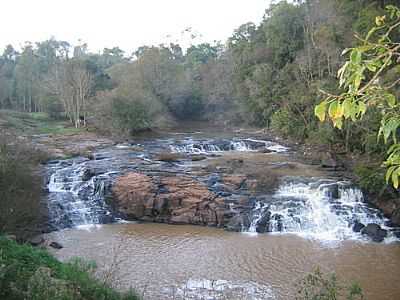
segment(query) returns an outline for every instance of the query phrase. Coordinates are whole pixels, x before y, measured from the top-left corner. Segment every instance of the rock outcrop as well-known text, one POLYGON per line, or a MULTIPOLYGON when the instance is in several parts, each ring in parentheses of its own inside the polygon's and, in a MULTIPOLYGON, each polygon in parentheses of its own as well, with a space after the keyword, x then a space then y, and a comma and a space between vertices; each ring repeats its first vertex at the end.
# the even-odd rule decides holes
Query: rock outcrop
POLYGON ((189 177, 183 176, 151 176, 139 173, 131 172, 119 178, 113 187, 114 200, 113 204, 116 210, 130 219, 141 220, 174 224, 186 224, 216 226, 220 227, 224 226, 224 215, 225 207, 224 200, 212 192, 208 190, 207 186, 189 177))
POLYGON ((383 212, 385 216, 389 218, 392 224, 396 226, 400 226, 400 199, 396 198, 392 199, 388 199, 371 196, 368 200, 370 203, 378 208, 383 212))

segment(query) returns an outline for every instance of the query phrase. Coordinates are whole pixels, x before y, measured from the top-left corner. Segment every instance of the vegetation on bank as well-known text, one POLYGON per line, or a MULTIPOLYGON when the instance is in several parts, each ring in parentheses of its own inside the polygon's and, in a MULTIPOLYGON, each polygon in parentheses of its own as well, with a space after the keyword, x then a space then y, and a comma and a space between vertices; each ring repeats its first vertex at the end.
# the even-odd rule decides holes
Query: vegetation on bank
POLYGON ((2 132, 0 134, 0 191, 1 195, 0 200, 0 233, 4 233, 15 234, 19 238, 23 239, 36 233, 39 229, 39 224, 43 222, 43 217, 47 214, 41 200, 42 194, 42 179, 38 172, 37 165, 46 160, 47 156, 42 152, 32 148, 24 139, 15 135, 2 132))
POLYGON ((356 122, 362 119, 366 113, 372 109, 376 109, 380 115, 380 123, 377 137, 385 144, 389 145, 388 156, 384 164, 388 167, 386 174, 386 181, 391 182, 396 189, 399 187, 400 169, 400 145, 397 140, 400 123, 400 107, 396 97, 396 87, 400 82, 399 76, 400 66, 400 44, 396 42, 396 37, 400 32, 400 9, 390 4, 387 8, 387 16, 376 16, 375 26, 371 28, 365 38, 358 37, 362 43, 357 47, 346 49, 343 53, 349 53, 349 58, 338 72, 340 80, 340 87, 346 91, 338 95, 327 94, 327 98, 315 107, 315 113, 322 122, 328 117, 336 128, 342 129, 344 121, 348 120, 356 122), (397 74, 397 76, 385 76, 382 81, 381 75, 390 73, 397 74))
POLYGON ((302 279, 298 282, 296 300, 336 300, 340 299, 355 300, 361 300, 365 299, 361 287, 357 283, 353 283, 349 285, 341 283, 335 274, 336 273, 326 274, 322 273, 320 269, 318 268, 312 272, 308 274, 302 279))
POLYGON ((7 131, 8 132, 14 132, 15 134, 24 135, 47 134, 68 134, 79 133, 83 129, 77 129, 71 125, 68 121, 63 118, 57 118, 51 117, 48 113, 44 112, 31 112, 31 113, 12 110, 0 110, 0 129, 3 133, 7 131))
POLYGON ((0 236, 0 298, 6 300, 21 300, 25 299, 36 300, 135 300, 140 298, 133 291, 126 293, 120 293, 115 291, 106 284, 99 281, 94 278, 93 273, 95 265, 91 263, 87 263, 80 260, 75 260, 68 263, 62 263, 43 250, 26 245, 17 244, 16 242, 0 236))

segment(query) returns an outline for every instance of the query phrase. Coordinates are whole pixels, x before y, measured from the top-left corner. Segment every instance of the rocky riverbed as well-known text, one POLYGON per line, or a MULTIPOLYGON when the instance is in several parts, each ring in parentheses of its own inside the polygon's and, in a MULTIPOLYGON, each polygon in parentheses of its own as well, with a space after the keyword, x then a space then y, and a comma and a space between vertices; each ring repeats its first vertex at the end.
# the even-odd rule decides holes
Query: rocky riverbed
POLYGON ((48 163, 48 179, 50 226, 55 229, 91 224, 98 224, 130 220, 176 224, 189 224, 221 227, 231 231, 270 232, 285 232, 325 239, 358 239, 368 235, 373 241, 394 240, 399 231, 380 212, 367 204, 360 190, 353 186, 342 174, 339 167, 332 159, 323 161, 320 165, 303 163, 292 148, 284 146, 276 140, 265 140, 259 134, 239 133, 216 137, 201 133, 176 135, 160 138, 135 140, 117 144, 102 139, 98 145, 88 139, 82 156, 61 160, 53 160, 48 163))

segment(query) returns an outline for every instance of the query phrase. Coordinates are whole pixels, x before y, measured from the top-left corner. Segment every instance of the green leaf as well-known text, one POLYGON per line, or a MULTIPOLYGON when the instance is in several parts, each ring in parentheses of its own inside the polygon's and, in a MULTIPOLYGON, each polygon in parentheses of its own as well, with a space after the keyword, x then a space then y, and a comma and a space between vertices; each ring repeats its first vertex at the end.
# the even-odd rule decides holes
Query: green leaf
POLYGON ((342 117, 344 112, 343 113, 343 108, 341 104, 337 101, 333 101, 330 105, 329 108, 328 113, 331 119, 338 119, 342 117))
POLYGON ((346 120, 347 119, 352 115, 353 104, 352 106, 352 100, 350 98, 346 98, 343 102, 342 105, 343 109, 343 113, 346 120))
POLYGON ((328 102, 324 101, 322 102, 316 106, 314 112, 315 114, 321 122, 324 122, 325 120, 326 111, 327 103, 328 102))
POLYGON ((339 128, 337 129, 342 129, 343 122, 342 118, 336 118, 338 119, 333 119, 333 123, 334 127, 339 128))
POLYGON ((399 182, 400 168, 397 167, 397 169, 393 171, 392 176, 392 180, 393 186, 397 189, 399 186, 399 182))
POLYGON ((386 94, 385 97, 388 104, 391 108, 395 107, 397 100, 396 102, 396 97, 392 94, 386 94))
POLYGON ((377 68, 377 66, 372 62, 366 62, 366 66, 368 70, 372 72, 376 72, 377 68))
POLYGON ((360 101, 358 104, 359 112, 361 115, 361 117, 366 113, 367 109, 367 107, 365 103, 360 101))
POLYGON ((386 177, 386 182, 389 183, 391 176, 393 172, 397 167, 398 166, 393 166, 389 167, 386 173, 385 179, 386 177))
POLYGON ((350 58, 351 63, 356 64, 356 65, 360 64, 362 58, 361 55, 362 53, 357 49, 353 49, 351 53, 350 58))

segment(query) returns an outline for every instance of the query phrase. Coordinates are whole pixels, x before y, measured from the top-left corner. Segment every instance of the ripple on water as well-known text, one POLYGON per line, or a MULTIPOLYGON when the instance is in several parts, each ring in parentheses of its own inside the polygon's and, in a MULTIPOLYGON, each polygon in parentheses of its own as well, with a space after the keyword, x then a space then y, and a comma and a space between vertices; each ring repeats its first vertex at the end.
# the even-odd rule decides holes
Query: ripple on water
MULTIPOLYGON (((190 299, 207 299, 205 295, 217 293, 230 296, 234 292, 247 295, 231 299, 260 299, 259 294, 265 293, 267 299, 293 299, 296 282, 318 265, 326 272, 335 271, 342 280, 349 281, 357 280, 365 290, 367 299, 394 300, 400 293, 400 288, 397 283, 400 276, 400 245, 396 244, 391 245, 346 241, 335 247, 329 247, 316 241, 289 234, 281 235, 273 235, 263 234, 255 236, 228 232, 214 228, 157 224, 115 224, 92 228, 91 231, 72 229, 51 233, 51 237, 62 244, 64 248, 54 253, 61 259, 66 260, 76 255, 97 261, 101 270, 107 267, 118 249, 119 258, 122 262, 117 272, 122 275, 119 282, 122 288, 134 287, 141 291, 145 290, 146 299, 169 299, 171 290, 181 294, 185 292, 192 295, 190 299)), ((214 299, 227 299, 222 297, 214 299)))

